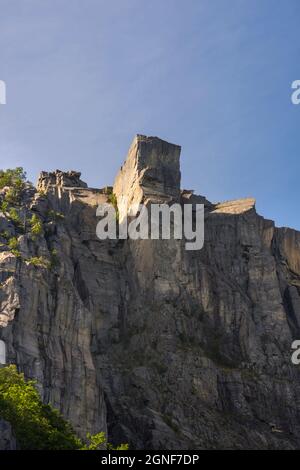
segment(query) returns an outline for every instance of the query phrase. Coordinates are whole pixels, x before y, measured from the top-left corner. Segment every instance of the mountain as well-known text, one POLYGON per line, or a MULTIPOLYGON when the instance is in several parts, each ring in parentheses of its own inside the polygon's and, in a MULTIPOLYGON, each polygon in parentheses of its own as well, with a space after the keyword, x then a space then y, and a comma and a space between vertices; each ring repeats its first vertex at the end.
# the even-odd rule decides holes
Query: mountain
MULTIPOLYGON (((300 368, 291 362, 291 346, 294 339, 300 338, 300 232, 287 228, 279 228, 256 213, 254 200, 249 198, 215 204, 180 187, 180 147, 157 138, 137 135, 130 148, 127 159, 116 178, 114 188, 89 189, 76 171, 41 172, 36 189, 28 186, 23 190, 16 217, 0 212, 0 339, 6 344, 6 361, 17 365, 27 378, 35 378, 43 401, 59 409, 80 436, 104 431, 112 443, 128 442, 131 449, 249 449, 291 449, 300 447, 300 368), (98 205, 113 201, 119 202, 119 221, 127 215, 129 204, 136 203, 203 204, 205 209, 204 244, 202 250, 186 250, 185 240, 165 240, 99 239, 96 234, 98 205)), ((7 423, 2 422, 2 446, 13 446, 7 423)), ((8 189, 3 188, 0 195, 3 200, 8 189)))

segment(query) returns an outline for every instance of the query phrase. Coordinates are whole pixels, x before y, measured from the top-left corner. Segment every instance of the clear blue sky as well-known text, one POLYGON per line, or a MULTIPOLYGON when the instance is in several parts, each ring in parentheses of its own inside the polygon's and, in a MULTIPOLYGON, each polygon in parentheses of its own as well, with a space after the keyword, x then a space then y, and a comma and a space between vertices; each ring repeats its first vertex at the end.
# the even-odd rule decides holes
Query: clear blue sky
POLYGON ((111 183, 126 154, 129 144, 136 133, 154 135, 182 145, 182 186, 205 195, 213 201, 249 196, 256 197, 258 211, 276 223, 300 229, 299 208, 300 204, 300 107, 291 104, 291 83, 300 77, 300 0, 33 0, 0 0, 0 79, 7 82, 7 104, 0 106, 0 167, 25 166, 31 180, 36 181, 39 170, 78 169, 90 186, 101 187, 111 183))

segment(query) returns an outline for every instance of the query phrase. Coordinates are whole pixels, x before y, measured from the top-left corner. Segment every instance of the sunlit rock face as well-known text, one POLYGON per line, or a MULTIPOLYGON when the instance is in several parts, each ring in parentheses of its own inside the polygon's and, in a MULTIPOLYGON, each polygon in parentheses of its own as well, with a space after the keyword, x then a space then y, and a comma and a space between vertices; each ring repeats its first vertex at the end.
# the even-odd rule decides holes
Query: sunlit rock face
POLYGON ((255 199, 251 198, 243 198, 245 199, 240 199, 236 200, 228 201, 221 203, 215 204, 212 213, 217 214, 215 213, 232 214, 241 214, 250 211, 250 210, 255 208, 255 199))
POLYGON ((40 191, 46 191, 49 187, 54 186, 59 187, 63 186, 70 187, 82 187, 86 188, 87 184, 80 180, 81 172, 72 171, 64 172, 60 170, 57 170, 53 172, 41 172, 38 179, 37 188, 40 191))
MULTIPOLYGON (((17 364, 27 377, 37 379, 40 392, 45 403, 51 402, 70 420, 78 433, 105 431, 112 442, 129 442, 132 448, 143 449, 260 448, 300 448, 300 385, 299 368, 291 363, 291 342, 300 337, 300 280, 299 231, 275 228, 274 223, 256 214, 254 199, 245 199, 214 204, 188 190, 180 190, 179 147, 153 137, 137 136, 134 140, 127 159, 116 179, 113 190, 119 202, 126 201, 121 211, 124 216, 131 202, 203 203, 205 207, 205 242, 202 251, 185 251, 184 240, 99 240, 96 236, 96 208, 99 203, 108 202, 111 190, 90 189, 69 173, 52 176, 42 175, 39 181, 39 191, 26 196, 26 210, 39 216, 43 223, 42 233, 33 241, 28 231, 19 236, 21 258, 16 258, 3 243, 0 248, 0 338, 6 342, 6 362, 17 364), (43 257, 52 261, 51 267, 36 266, 27 260, 33 257, 43 257)), ((14 225, 0 213, 0 232, 5 229, 16 236, 14 225)))
POLYGON ((180 178, 181 178, 179 161, 181 148, 177 145, 171 144, 155 137, 148 137, 141 135, 137 135, 133 141, 126 160, 117 176, 113 187, 113 191, 118 201, 119 213, 121 222, 130 212, 130 207, 134 212, 134 208, 143 203, 147 204, 148 202, 161 203, 178 202, 180 198, 180 178))

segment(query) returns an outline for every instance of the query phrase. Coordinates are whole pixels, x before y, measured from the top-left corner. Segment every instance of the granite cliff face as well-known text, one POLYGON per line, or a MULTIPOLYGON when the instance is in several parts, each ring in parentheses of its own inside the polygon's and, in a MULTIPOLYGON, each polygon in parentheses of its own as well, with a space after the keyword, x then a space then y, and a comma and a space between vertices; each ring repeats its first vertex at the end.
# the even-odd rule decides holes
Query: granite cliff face
MULTIPOLYGON (((0 213, 0 229, 18 237, 21 255, 18 259, 6 246, 0 247, 0 338, 6 342, 8 362, 15 363, 26 376, 37 379, 43 400, 56 406, 80 433, 105 431, 112 442, 127 442, 135 449, 269 448, 300 448, 300 369, 291 363, 291 342, 300 337, 300 232, 276 226, 256 213, 254 200, 249 199, 213 204, 190 191, 180 191, 179 147, 153 137, 137 136, 130 149, 128 158, 115 181, 114 192, 120 204, 120 217, 126 213, 128 202, 157 202, 203 203, 205 207, 205 244, 201 251, 185 251, 184 240, 100 240, 96 237, 97 204, 109 201, 110 187, 101 190, 88 188, 76 172, 42 173, 36 190, 28 188, 24 193, 21 214, 36 214, 43 222, 42 233, 34 240, 25 229, 21 235, 12 222, 0 213), (32 258, 47 259, 48 263, 32 264, 32 258)), ((8 424, 1 422, 0 431, 7 447, 8 424)))

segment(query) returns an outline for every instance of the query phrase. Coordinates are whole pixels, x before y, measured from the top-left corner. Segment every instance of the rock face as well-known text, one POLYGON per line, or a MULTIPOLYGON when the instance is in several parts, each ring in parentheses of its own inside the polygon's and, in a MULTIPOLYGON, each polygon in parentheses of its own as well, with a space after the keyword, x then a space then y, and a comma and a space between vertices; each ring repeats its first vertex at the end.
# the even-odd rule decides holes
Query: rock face
POLYGON ((117 198, 118 202, 120 221, 130 212, 128 208, 132 208, 132 213, 135 213, 134 206, 142 203, 147 204, 149 201, 159 203, 165 203, 173 201, 179 201, 180 195, 180 178, 181 178, 179 161, 181 148, 178 145, 170 144, 156 137, 148 137, 141 135, 137 135, 133 141, 126 160, 115 180, 113 191, 117 198))
POLYGON ((70 187, 87 187, 87 184, 80 180, 81 173, 76 171, 62 172, 61 170, 57 170, 54 172, 41 172, 39 178, 37 185, 37 189, 41 191, 45 191, 49 189, 50 186, 54 186, 59 187, 63 186, 70 187))
POLYGON ((254 200, 247 199, 215 205, 190 191, 180 191, 179 147, 151 137, 137 136, 134 140, 127 159, 115 181, 114 189, 124 217, 131 202, 158 202, 203 203, 205 207, 205 242, 202 251, 185 251, 183 240, 99 240, 96 236, 96 206, 109 200, 109 191, 86 188, 76 173, 42 174, 38 185, 43 191, 24 198, 24 211, 37 214, 43 222, 43 232, 34 240, 28 231, 19 235, 13 224, 0 214, 0 232, 5 229, 19 236, 21 258, 16 258, 5 246, 0 248, 0 338, 6 342, 8 362, 16 363, 26 376, 37 379, 43 399, 60 409, 79 433, 106 431, 111 442, 127 442, 135 449, 270 448, 300 448, 300 368, 291 363, 291 342, 300 337, 300 233, 290 229, 279 229, 256 213, 254 200), (51 261, 51 268, 30 263, 32 257, 43 257, 51 261))
POLYGON ((12 430, 10 424, 4 420, 0 419, 0 451, 5 450, 16 450, 16 447, 17 448, 15 439, 13 436, 12 430))

